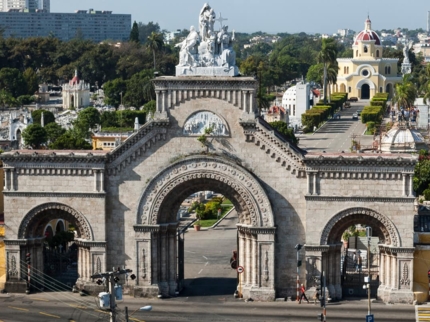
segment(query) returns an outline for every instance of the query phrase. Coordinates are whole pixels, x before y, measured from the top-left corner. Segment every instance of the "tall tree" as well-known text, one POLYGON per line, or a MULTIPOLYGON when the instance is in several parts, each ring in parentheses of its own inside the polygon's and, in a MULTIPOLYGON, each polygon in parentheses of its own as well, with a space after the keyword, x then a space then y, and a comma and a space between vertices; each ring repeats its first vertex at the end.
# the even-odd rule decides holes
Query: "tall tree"
POLYGON ((153 32, 148 36, 147 41, 147 45, 149 50, 152 51, 153 56, 154 70, 156 70, 156 52, 160 50, 163 47, 164 43, 163 35, 160 33, 153 32))
MULTIPOLYGON (((141 22, 138 23, 139 35, 140 42, 143 44, 145 44, 149 35, 153 32, 158 33, 160 33, 161 29, 158 23, 155 23, 151 21, 146 24, 145 24, 141 22)), ((187 31, 186 36, 188 33, 187 31)))
POLYGON ((6 90, 15 98, 19 97, 19 96, 27 94, 26 82, 22 74, 18 69, 12 68, 2 68, 0 71, 0 87, 6 90))
POLYGON ((39 82, 38 77, 35 71, 31 68, 27 68, 23 73, 23 77, 26 83, 27 91, 26 95, 27 94, 32 95, 39 89, 39 82))
POLYGON ((324 103, 327 103, 327 81, 328 83, 327 75, 327 71, 329 64, 334 64, 336 61, 337 55, 337 51, 338 53, 336 42, 334 38, 324 38, 326 39, 322 39, 322 45, 321 50, 318 54, 317 59, 318 57, 318 62, 323 63, 324 68, 323 81, 324 103))
POLYGON ((127 86, 127 82, 120 78, 118 78, 111 81, 106 82, 103 86, 104 94, 105 94, 105 98, 104 100, 106 104, 111 105, 115 107, 118 107, 121 103, 122 97, 126 92, 127 86))
POLYGON ((47 110, 46 110, 40 109, 42 110, 36 110, 32 111, 31 115, 33 120, 33 123, 36 124, 41 125, 41 118, 43 112, 44 124, 45 126, 49 124, 54 122, 55 124, 55 117, 53 113, 47 110))
POLYGON ((130 41, 133 42, 139 43, 140 42, 139 37, 139 30, 138 25, 136 21, 134 21, 130 34, 130 41))
POLYGON ((45 129, 38 124, 32 124, 22 131, 22 136, 26 145, 30 146, 35 149, 40 149, 41 145, 47 142, 47 133, 45 129))
POLYGON ((410 74, 405 74, 403 78, 402 82, 395 85, 395 89, 394 96, 392 100, 393 104, 397 104, 398 108, 402 107, 406 109, 407 108, 412 107, 417 96, 417 90, 414 84, 412 83, 410 74))

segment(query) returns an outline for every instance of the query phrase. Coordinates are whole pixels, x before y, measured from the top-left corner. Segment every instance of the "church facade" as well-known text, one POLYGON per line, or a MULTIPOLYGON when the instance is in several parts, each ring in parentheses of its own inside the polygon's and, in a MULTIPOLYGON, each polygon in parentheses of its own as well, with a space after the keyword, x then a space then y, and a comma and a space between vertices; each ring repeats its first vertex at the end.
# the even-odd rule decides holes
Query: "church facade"
POLYGON ((352 46, 353 52, 353 58, 337 58, 339 69, 336 85, 331 85, 331 91, 335 92, 339 91, 348 93, 349 97, 356 97, 360 99, 371 99, 377 93, 389 93, 389 97, 393 96, 395 84, 401 82, 402 78, 398 73, 398 58, 383 58, 383 47, 380 39, 377 33, 371 29, 371 22, 369 18, 365 21, 365 29, 360 32, 355 38, 352 46))

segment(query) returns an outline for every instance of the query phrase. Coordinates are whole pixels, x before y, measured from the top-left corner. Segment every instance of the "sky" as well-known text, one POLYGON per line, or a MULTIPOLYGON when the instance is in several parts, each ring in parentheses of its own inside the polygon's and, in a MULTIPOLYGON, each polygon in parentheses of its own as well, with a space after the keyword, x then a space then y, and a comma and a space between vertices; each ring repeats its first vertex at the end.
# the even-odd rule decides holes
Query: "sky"
POLYGON ((198 27, 198 15, 205 1, 207 1, 215 11, 218 17, 220 12, 223 18, 227 18, 224 24, 228 25, 230 30, 248 33, 260 31, 271 33, 285 32, 290 33, 304 32, 309 33, 335 33, 339 29, 351 29, 357 32, 364 28, 364 22, 369 14, 374 30, 402 28, 415 29, 422 28, 426 31, 427 25, 427 13, 430 9, 430 1, 424 0, 403 1, 399 0, 239 0, 106 0, 76 0, 72 1, 56 0, 51 0, 51 12, 71 12, 88 9, 113 11, 113 13, 123 13, 132 14, 132 21, 147 23, 151 21, 158 23, 162 29, 173 31, 179 29, 189 29, 191 25, 198 27))

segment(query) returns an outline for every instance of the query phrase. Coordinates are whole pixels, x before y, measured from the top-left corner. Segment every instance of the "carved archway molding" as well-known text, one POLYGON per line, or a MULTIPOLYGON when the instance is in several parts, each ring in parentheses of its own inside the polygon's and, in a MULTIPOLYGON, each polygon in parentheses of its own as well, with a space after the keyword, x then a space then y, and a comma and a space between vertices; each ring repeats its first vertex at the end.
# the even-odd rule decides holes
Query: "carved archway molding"
POLYGON ((85 239, 90 241, 94 240, 94 238, 91 227, 86 217, 79 212, 72 208, 64 204, 58 203, 44 203, 46 204, 39 205, 29 211, 22 221, 19 228, 18 237, 20 239, 24 239, 28 238, 29 225, 37 216, 42 215, 45 211, 56 210, 64 212, 68 214, 74 218, 78 224, 76 228, 79 230, 79 234, 82 239, 85 239))
POLYGON ((239 223, 256 227, 274 227, 274 219, 271 204, 264 190, 258 181, 247 171, 243 168, 226 159, 210 156, 198 155, 186 158, 175 163, 160 172, 152 179, 144 190, 140 199, 137 216, 137 225, 141 224, 146 225, 155 225, 163 222, 161 216, 165 215, 159 213, 163 203, 171 192, 176 189, 180 189, 180 185, 189 181, 195 181, 208 180, 217 181, 229 186, 233 190, 238 193, 241 202, 247 210, 248 216, 239 216, 239 223))
POLYGON ((346 219, 351 216, 362 215, 370 217, 380 223, 380 228, 384 233, 386 239, 384 243, 393 247, 401 247, 401 243, 400 236, 395 226, 391 220, 386 216, 379 213, 371 209, 366 208, 362 207, 356 207, 354 208, 350 208, 343 210, 331 218, 324 228, 321 236, 320 245, 326 245, 329 243, 330 235, 334 226, 338 223, 346 219))

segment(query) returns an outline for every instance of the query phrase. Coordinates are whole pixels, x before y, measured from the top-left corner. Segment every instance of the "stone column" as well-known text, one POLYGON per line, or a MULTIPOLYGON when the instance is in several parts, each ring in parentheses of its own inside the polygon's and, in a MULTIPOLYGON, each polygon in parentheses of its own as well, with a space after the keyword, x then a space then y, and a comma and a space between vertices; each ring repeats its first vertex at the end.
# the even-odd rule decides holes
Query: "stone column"
POLYGON ((98 173, 99 171, 95 169, 93 169, 94 181, 94 191, 97 192, 98 190, 98 173))
POLYGON ((156 96, 156 113, 162 111, 161 107, 161 103, 160 94, 161 91, 157 90, 156 92, 155 90, 156 96))
POLYGON ((413 174, 409 174, 409 196, 415 196, 415 193, 413 189, 413 174))
POLYGON ((247 95, 248 91, 243 91, 243 101, 242 103, 244 112, 247 113, 248 113, 248 108, 247 95))
POLYGON ((251 91, 249 93, 249 112, 250 114, 254 114, 254 100, 253 93, 255 92, 251 91))
POLYGON ((384 286, 385 284, 385 252, 382 252, 381 248, 380 251, 380 273, 379 271, 380 281, 381 285, 379 286, 384 286))
POLYGON ((239 260, 238 265, 242 266, 245 264, 245 260, 244 255, 245 251, 244 234, 243 232, 239 232, 239 255, 239 260))
POLYGON ((258 278, 257 274, 258 270, 257 264, 258 266, 258 262, 257 260, 259 255, 258 254, 258 248, 257 239, 255 235, 252 235, 252 282, 251 280, 252 286, 257 286, 258 284, 258 278))
POLYGON ((406 197, 407 195, 407 174, 404 173, 402 174, 403 178, 403 196, 406 197))
POLYGON ((167 99, 167 95, 166 90, 162 90, 161 92, 162 94, 162 102, 161 111, 164 112, 166 111, 167 99))
POLYGON ((313 175, 313 193, 314 195, 318 195, 317 184, 317 172, 314 172, 313 175))
POLYGON ((312 195, 313 190, 312 185, 313 183, 312 178, 312 174, 311 172, 307 172, 307 183, 308 191, 307 193, 308 195, 312 195))
POLYGON ((78 274, 81 278, 83 275, 83 269, 84 265, 83 260, 83 254, 82 247, 78 247, 78 274))
POLYGON ((104 187, 104 170, 100 170, 100 192, 105 192, 104 187))
POLYGON ((149 279, 151 284, 158 284, 159 282, 159 265, 160 261, 159 254, 160 254, 159 249, 159 241, 160 235, 158 231, 157 231, 150 233, 152 234, 151 239, 152 240, 151 245, 151 254, 149 257, 153 262, 150 263, 152 264, 150 267, 151 272, 150 277, 149 279))
POLYGON ((245 285, 250 285, 251 283, 251 268, 252 270, 251 261, 251 236, 248 232, 246 235, 245 243, 246 241, 246 258, 245 269, 244 273, 245 281, 244 280, 245 285))

